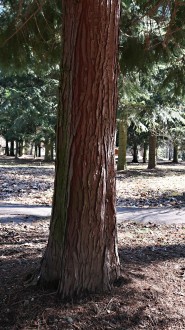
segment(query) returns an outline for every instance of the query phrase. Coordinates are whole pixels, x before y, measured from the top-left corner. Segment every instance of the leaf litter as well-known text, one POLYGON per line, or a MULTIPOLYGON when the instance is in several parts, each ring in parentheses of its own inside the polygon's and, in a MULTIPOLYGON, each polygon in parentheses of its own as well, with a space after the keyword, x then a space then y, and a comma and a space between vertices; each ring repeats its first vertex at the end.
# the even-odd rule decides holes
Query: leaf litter
MULTIPOLYGON (((180 163, 179 165, 163 164, 158 166, 156 170, 147 170, 145 165, 141 164, 137 165, 129 165, 129 170, 122 172, 117 172, 116 180, 117 194, 117 205, 125 207, 160 207, 164 206, 171 207, 180 207, 185 206, 185 198, 183 194, 185 191, 185 163, 180 163)), ((47 164, 43 162, 34 162, 28 163, 24 163, 21 167, 21 163, 11 162, 11 166, 0 164, 0 200, 13 203, 19 203, 27 205, 51 205, 54 185, 54 175, 55 173, 54 164, 47 164)))
POLYGON ((185 162, 176 165, 165 163, 158 165, 155 170, 149 170, 142 164, 129 166, 127 171, 122 171, 117 172, 117 205, 125 207, 180 207, 185 206, 185 162))
MULTIPOLYGON (((185 225, 173 225, 139 224, 135 222, 125 222, 118 225, 118 238, 121 267, 121 278, 115 284, 111 292, 104 294, 94 294, 82 297, 80 299, 62 303, 54 291, 43 291, 40 287, 28 285, 30 276, 39 266, 47 241, 49 226, 49 218, 40 220, 36 217, 21 217, 17 223, 12 216, 6 223, 0 223, 0 311, 0 329, 4 330, 17 329, 27 330, 32 329, 104 329, 137 330, 141 329, 168 330, 180 330, 185 329, 185 225)), ((50 203, 48 190, 52 189, 50 185, 46 189, 48 182, 52 182, 54 175, 54 167, 50 166, 41 169, 36 166, 31 169, 27 167, 22 170, 27 177, 19 175, 14 177, 16 183, 19 176, 19 183, 23 185, 23 179, 30 194, 28 200, 25 193, 13 192, 9 200, 4 197, 4 201, 10 201, 34 204, 38 201, 50 203), (41 196, 41 191, 48 196, 45 201, 42 197, 37 199, 35 192, 30 183, 26 185, 26 181, 32 179, 32 186, 37 180, 37 187, 46 187, 38 190, 41 196), (46 185, 38 185, 46 180, 46 185)), ((182 172, 174 176, 181 176, 181 183, 178 189, 178 193, 183 191, 182 186, 184 175, 184 169, 182 166, 182 172)), ((136 203, 135 193, 137 186, 138 171, 135 175, 136 183, 135 191, 130 198, 136 203)), ((125 182, 122 173, 120 179, 118 174, 118 178, 122 183, 122 191, 125 191, 125 182)), ((130 178, 127 172, 127 177, 125 181, 129 183, 130 178)), ((140 190, 143 180, 140 176, 140 190)), ((134 181, 134 170, 132 169, 132 178, 134 181)), ((129 184, 127 194, 131 193, 129 184)), ((4 174, 10 178, 7 170, 4 174)), ((169 170, 165 168, 165 176, 169 170)), ((165 194, 168 188, 164 188, 165 194)), ((147 189, 150 190, 149 182, 147 189)), ((156 181, 162 179, 158 177, 156 181)), ((163 195, 163 185, 161 191, 163 195)))

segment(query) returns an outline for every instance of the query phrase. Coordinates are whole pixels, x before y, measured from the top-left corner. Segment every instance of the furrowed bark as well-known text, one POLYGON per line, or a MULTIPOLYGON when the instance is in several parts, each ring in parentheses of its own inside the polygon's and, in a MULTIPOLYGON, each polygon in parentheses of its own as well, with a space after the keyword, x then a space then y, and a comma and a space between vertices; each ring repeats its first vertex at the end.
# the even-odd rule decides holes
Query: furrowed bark
POLYGON ((117 242, 115 200, 114 144, 117 97, 116 85, 117 81, 117 59, 118 37, 119 7, 119 0, 112 1, 92 0, 84 1, 63 0, 63 46, 62 73, 58 114, 56 173, 52 215, 49 240, 41 269, 41 280, 47 283, 59 283, 58 290, 63 298, 81 294, 86 291, 91 292, 109 290, 112 284, 119 276, 119 260, 117 250, 117 242))

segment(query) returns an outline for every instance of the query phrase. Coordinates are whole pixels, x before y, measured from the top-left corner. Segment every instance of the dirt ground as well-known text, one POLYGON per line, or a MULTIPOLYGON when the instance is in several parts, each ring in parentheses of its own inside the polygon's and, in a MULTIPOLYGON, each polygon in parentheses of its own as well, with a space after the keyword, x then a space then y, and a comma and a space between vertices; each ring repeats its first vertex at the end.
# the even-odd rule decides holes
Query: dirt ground
MULTIPOLYGON (((175 225, 167 226, 148 223, 144 225, 131 222, 122 223, 118 227, 119 248, 122 276, 110 293, 93 295, 69 302, 61 302, 55 291, 44 291, 39 287, 30 285, 31 281, 30 276, 39 265, 47 240, 49 224, 49 219, 39 220, 24 217, 21 222, 15 223, 12 218, 5 223, 0 223, 0 329, 4 330, 55 329, 98 329, 137 330, 141 329, 154 330, 185 330, 185 225, 175 225)), ((119 187, 117 194, 118 202, 124 205, 128 203, 137 203, 142 200, 141 207, 146 207, 146 203, 156 199, 156 207, 160 207, 160 204, 176 207, 184 207, 182 193, 185 189, 184 185, 185 169, 184 164, 173 166, 166 165, 158 170, 149 172, 143 168, 133 167, 125 173, 118 173, 119 187), (161 193, 156 191, 160 180, 161 193), (146 194, 146 201, 143 197, 142 193, 146 194), (170 177, 174 183, 170 182, 170 177), (165 182, 169 181, 169 186, 165 182), (137 190, 140 195, 136 195, 137 190)), ((43 195, 49 196, 52 187, 48 182, 53 179, 52 165, 46 168, 40 172, 40 165, 11 164, 11 170, 10 165, 3 163, 0 169, 1 173, 0 179, 5 189, 11 186, 11 173, 22 171, 33 178, 31 187, 30 180, 23 176, 12 176, 13 184, 18 186, 24 183, 26 188, 20 188, 27 191, 9 191, 7 199, 0 189, 4 201, 24 202, 24 196, 28 203, 27 193, 29 197, 30 204, 36 204, 37 199, 43 201, 45 197, 37 198, 38 192, 42 195, 41 188, 36 189, 32 187, 42 187, 43 195), (36 178, 34 173, 41 173, 36 178)), ((45 201, 49 205, 49 197, 45 201)))

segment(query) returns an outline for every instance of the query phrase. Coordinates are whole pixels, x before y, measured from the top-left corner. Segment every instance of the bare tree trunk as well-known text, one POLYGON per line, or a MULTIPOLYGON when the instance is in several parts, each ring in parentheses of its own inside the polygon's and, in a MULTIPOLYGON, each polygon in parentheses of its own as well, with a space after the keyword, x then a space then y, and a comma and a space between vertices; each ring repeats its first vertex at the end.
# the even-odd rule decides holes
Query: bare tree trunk
POLYGON ((41 157, 41 151, 42 147, 41 149, 41 143, 39 143, 38 148, 38 157, 41 157))
POLYGON ((9 151, 9 142, 10 141, 6 140, 5 153, 6 156, 9 156, 10 152, 9 151))
POLYGON ((10 145, 10 156, 14 156, 15 155, 14 152, 14 140, 11 140, 10 145))
POLYGON ((127 118, 123 118, 125 119, 120 119, 119 124, 119 143, 118 160, 118 164, 117 169, 120 170, 125 170, 127 167, 126 157, 127 143, 127 118))
POLYGON ((117 96, 116 84, 117 80, 117 56, 119 12, 119 0, 93 0, 83 1, 63 0, 63 40, 62 73, 59 100, 56 155, 56 172, 54 194, 49 240, 41 268, 41 281, 47 284, 59 285, 58 290, 62 297, 71 297, 86 292, 102 291, 110 289, 112 284, 119 276, 119 260, 117 250, 117 238, 115 204, 115 178, 114 159, 115 127, 117 96))
POLYGON ((35 151, 34 144, 32 141, 30 151, 29 153, 30 155, 35 157, 35 151))
POLYGON ((149 140, 149 156, 148 169, 154 169, 156 166, 156 149, 157 141, 157 137, 155 133, 150 133, 149 140))
POLYGON ((169 160, 172 160, 173 149, 171 141, 169 141, 168 149, 169 155, 169 160))
POLYGON ((23 146, 23 140, 22 140, 20 141, 19 142, 19 147, 18 145, 19 151, 19 156, 23 156, 24 149, 23 151, 24 147, 23 146))
POLYGON ((173 163, 178 163, 178 145, 175 141, 174 143, 173 148, 173 163))
POLYGON ((50 144, 50 158, 52 162, 54 158, 54 143, 51 139, 50 144))
POLYGON ((135 142, 134 144, 133 149, 133 158, 132 162, 134 163, 138 163, 139 162, 138 159, 138 146, 135 142))
POLYGON ((148 144, 145 142, 143 146, 143 163, 146 163, 146 158, 147 160, 146 155, 147 157, 147 152, 148 144))
POLYGON ((51 161, 51 143, 50 139, 47 139, 45 142, 45 161, 51 161))
POLYGON ((15 142, 16 149, 15 150, 15 158, 18 158, 19 152, 19 144, 17 139, 15 142))

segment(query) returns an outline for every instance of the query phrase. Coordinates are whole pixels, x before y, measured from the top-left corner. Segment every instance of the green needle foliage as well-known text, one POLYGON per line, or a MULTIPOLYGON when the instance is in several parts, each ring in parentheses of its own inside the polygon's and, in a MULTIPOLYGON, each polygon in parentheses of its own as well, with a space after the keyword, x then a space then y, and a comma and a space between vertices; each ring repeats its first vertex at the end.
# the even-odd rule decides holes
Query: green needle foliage
POLYGON ((16 75, 9 77, 2 77, 0 80, 0 133, 8 140, 34 140, 45 141, 49 136, 54 140, 55 134, 57 99, 57 92, 58 80, 52 78, 48 75, 41 78, 32 73, 20 76, 16 75))
POLYGON ((35 1, 6 0, 1 2, 0 23, 0 60, 1 68, 9 72, 14 72, 15 69, 20 71, 27 70, 28 66, 35 70, 46 69, 46 70, 55 64, 60 62, 60 56, 61 40, 60 35, 61 23, 61 1, 47 1, 45 0, 35 1))
MULTIPOLYGON (((171 115, 171 110, 168 110, 172 104, 177 104, 177 99, 184 96, 185 76, 184 56, 185 46, 184 29, 185 5, 183 1, 154 0, 150 1, 122 0, 121 5, 120 44, 119 53, 120 69, 124 77, 123 87, 119 97, 118 116, 127 118, 127 125, 132 122, 139 132, 154 127, 161 130, 160 117, 162 113, 162 119, 168 121, 171 115), (144 121, 142 118, 141 113, 146 113, 144 121), (171 105, 167 104, 165 100, 169 100, 169 94, 171 105), (150 78, 146 81, 147 75, 150 78)), ((62 13, 62 1, 46 0, 32 1, 24 0, 5 0, 0 2, 0 62, 1 72, 10 73, 14 75, 16 71, 30 74, 30 69, 41 76, 60 63, 62 13)), ((35 91, 31 91, 32 97, 30 102, 28 93, 24 91, 27 101, 17 110, 11 110, 14 114, 5 116, 14 118, 14 124, 10 130, 19 135, 19 128, 22 127, 22 132, 26 131, 26 125, 29 121, 27 111, 21 109, 32 109, 35 119, 42 117, 35 112, 41 113, 35 103, 42 104, 44 119, 44 113, 53 104, 44 99, 43 87, 35 85, 35 91), (15 111, 17 111, 17 118, 15 122, 15 111)), ((4 111, 10 111, 8 103, 12 97, 11 105, 17 109, 16 99, 21 98, 22 91, 15 89, 6 99, 6 108, 3 102, 4 111)), ((46 131, 51 133, 49 124, 40 124, 39 119, 37 125, 45 127, 45 131, 39 130, 40 137, 46 135, 46 131)), ((30 132, 35 131, 36 124, 30 123, 30 132)), ((0 127, 6 124, 5 118, 0 127)))
POLYGON ((173 80, 175 76, 179 84, 184 86, 182 79, 182 74, 179 75, 179 65, 181 70, 184 65, 185 39, 184 37, 185 27, 184 21, 185 9, 185 3, 177 1, 167 1, 122 1, 121 27, 120 40, 120 67, 123 74, 129 73, 135 71, 146 72, 150 71, 153 64, 159 63, 168 65, 168 81, 173 80))

